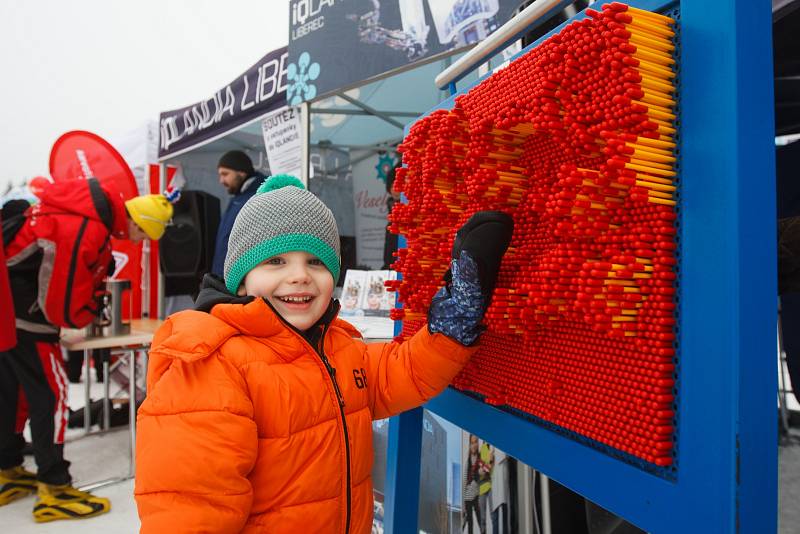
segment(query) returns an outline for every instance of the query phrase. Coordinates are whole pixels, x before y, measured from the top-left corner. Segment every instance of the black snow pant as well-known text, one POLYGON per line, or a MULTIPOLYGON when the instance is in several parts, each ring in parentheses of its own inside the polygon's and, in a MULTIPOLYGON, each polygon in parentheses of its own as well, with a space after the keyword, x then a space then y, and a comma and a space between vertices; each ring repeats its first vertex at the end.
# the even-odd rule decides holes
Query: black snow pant
POLYGON ((70 483, 69 464, 63 457, 63 442, 69 412, 67 404, 67 381, 61 349, 57 342, 39 341, 29 333, 17 329, 18 345, 7 352, 0 352, 0 470, 21 465, 23 461, 22 450, 24 442, 20 420, 24 421, 19 412, 23 394, 26 401, 31 429, 34 456, 37 466, 37 479, 42 482, 57 485, 70 483))

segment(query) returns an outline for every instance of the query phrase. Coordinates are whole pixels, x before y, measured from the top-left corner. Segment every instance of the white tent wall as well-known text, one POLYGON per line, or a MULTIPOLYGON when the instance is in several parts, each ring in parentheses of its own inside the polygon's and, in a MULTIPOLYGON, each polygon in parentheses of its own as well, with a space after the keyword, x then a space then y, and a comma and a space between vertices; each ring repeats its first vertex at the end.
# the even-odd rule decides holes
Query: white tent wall
POLYGON ((149 120, 122 135, 110 137, 109 142, 123 157, 133 172, 140 194, 149 193, 149 187, 146 181, 148 164, 156 163, 158 154, 158 137, 159 133, 157 120, 149 120))

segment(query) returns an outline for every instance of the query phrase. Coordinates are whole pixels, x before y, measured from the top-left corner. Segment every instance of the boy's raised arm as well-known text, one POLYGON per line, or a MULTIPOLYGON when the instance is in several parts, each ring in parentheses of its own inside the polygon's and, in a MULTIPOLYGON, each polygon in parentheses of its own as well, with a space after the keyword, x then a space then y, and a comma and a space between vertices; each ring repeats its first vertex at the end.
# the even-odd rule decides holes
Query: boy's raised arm
POLYGON ((453 248, 451 268, 445 276, 446 285, 433 297, 428 314, 428 324, 404 343, 375 344, 367 346, 366 360, 371 409, 375 419, 383 418, 420 405, 439 393, 450 383, 477 349, 477 341, 484 328, 481 323, 495 286, 502 257, 511 241, 513 222, 510 216, 500 212, 478 212, 457 232, 453 248))

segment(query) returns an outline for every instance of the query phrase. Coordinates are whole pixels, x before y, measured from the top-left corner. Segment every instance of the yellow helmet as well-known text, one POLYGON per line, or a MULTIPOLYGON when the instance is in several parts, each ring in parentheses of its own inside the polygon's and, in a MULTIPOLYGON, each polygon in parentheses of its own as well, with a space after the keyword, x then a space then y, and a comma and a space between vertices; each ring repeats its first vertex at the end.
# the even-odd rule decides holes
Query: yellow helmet
POLYGON ((151 240, 157 240, 161 238, 167 225, 171 219, 173 214, 173 206, 162 194, 150 194, 136 197, 125 202, 128 213, 133 220, 147 235, 151 240))

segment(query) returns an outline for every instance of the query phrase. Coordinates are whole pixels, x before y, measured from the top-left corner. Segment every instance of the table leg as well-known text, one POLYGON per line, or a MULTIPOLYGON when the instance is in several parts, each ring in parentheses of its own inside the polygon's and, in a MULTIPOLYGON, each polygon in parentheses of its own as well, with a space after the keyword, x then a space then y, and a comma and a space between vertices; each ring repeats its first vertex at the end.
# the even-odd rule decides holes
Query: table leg
POLYGON ((109 358, 104 358, 103 363, 104 394, 103 403, 103 427, 106 431, 110 429, 110 408, 111 404, 110 399, 109 367, 110 363, 109 358))
POLYGON ((136 350, 130 350, 129 371, 129 418, 130 440, 130 467, 129 474, 131 477, 135 476, 135 457, 136 435, 136 350))
POLYGON ((143 361, 143 369, 145 374, 144 387, 144 391, 146 396, 147 390, 147 374, 149 363, 149 354, 148 350, 142 350, 141 357, 143 361))
POLYGON ((91 412, 90 408, 91 400, 90 390, 91 386, 91 364, 90 357, 91 351, 88 349, 84 349, 84 373, 85 395, 84 418, 84 428, 85 434, 89 434, 91 425, 91 412))

